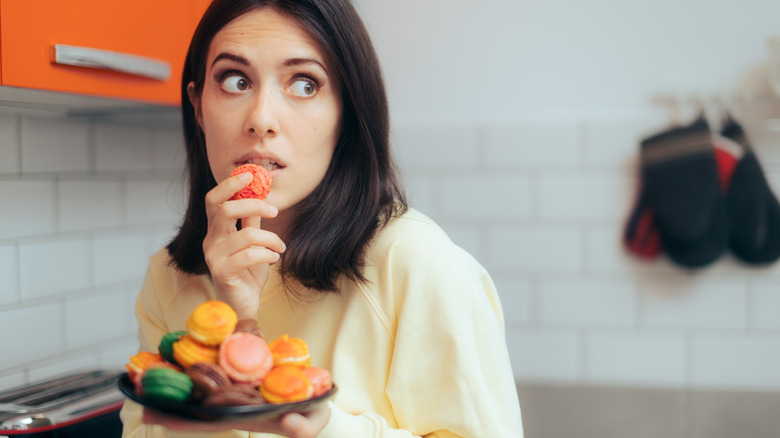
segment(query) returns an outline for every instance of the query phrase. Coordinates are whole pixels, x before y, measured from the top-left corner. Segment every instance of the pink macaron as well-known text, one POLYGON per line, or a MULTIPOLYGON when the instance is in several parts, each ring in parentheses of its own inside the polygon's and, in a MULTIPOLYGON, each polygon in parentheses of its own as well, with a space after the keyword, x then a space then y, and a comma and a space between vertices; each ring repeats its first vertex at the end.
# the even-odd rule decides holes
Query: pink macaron
POLYGON ((258 387, 273 366, 273 356, 265 340, 258 336, 244 332, 236 332, 225 338, 219 346, 218 364, 235 383, 248 383, 258 387))
POLYGON ((330 373, 326 370, 322 368, 314 366, 308 366, 303 369, 304 373, 311 382, 313 389, 312 397, 317 397, 326 393, 333 387, 332 379, 330 373))

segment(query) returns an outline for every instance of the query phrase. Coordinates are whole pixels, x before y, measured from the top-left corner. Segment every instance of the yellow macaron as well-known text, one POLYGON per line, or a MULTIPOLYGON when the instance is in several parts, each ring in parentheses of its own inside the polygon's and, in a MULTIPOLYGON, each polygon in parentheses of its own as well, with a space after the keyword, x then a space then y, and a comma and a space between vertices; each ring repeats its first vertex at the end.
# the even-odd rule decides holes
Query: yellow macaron
POLYGON ((197 341, 191 336, 187 335, 180 338, 177 342, 173 344, 173 356, 177 363, 186 369, 196 363, 203 362, 216 364, 218 361, 218 347, 214 346, 203 345, 197 341))
POLYGON ((204 345, 213 346, 218 346, 226 336, 233 332, 236 326, 238 320, 236 312, 226 303, 221 301, 213 300, 200 304, 191 314, 186 324, 187 331, 196 341, 204 345))

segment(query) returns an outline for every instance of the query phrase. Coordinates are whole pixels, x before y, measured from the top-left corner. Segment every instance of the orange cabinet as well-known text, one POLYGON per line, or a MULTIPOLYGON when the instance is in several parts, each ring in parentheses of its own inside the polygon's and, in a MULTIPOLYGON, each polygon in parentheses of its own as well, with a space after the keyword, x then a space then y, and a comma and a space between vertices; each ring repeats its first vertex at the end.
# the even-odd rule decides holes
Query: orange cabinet
POLYGON ((103 0, 51 0, 42 2, 26 0, 0 0, 0 82, 2 86, 26 88, 122 99, 171 106, 179 106, 181 72, 189 41, 200 17, 208 2, 204 0, 139 0, 125 1, 103 0))

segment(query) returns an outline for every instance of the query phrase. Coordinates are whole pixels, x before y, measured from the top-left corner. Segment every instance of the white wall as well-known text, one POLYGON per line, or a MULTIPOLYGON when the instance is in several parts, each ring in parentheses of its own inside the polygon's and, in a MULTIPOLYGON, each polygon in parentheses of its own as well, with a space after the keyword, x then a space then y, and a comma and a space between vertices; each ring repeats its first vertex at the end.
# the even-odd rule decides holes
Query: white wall
POLYGON ((175 214, 182 211, 180 182, 183 151, 179 126, 121 124, 90 117, 69 117, 56 111, 23 111, 0 108, 0 299, 0 329, 3 354, 0 358, 0 388, 6 388, 76 370, 100 367, 122 369, 129 356, 137 352, 136 323, 133 308, 150 255, 166 241, 175 222, 175 214))
POLYGON ((779 32, 780 3, 769 0, 751 0, 744 2, 689 0, 634 1, 604 0, 588 1, 496 0, 474 1, 452 0, 358 0, 355 5, 365 18, 385 70, 395 116, 404 119, 417 116, 487 120, 509 115, 568 114, 587 116, 604 112, 611 114, 644 108, 651 93, 705 93, 731 91, 766 58, 766 36, 779 32))
POLYGON ((544 1, 360 0, 356 5, 366 21, 385 70, 394 124, 393 137, 414 205, 441 223, 454 239, 486 265, 499 286, 507 322, 507 338, 517 379, 524 382, 607 384, 663 387, 780 390, 780 263, 766 268, 744 267, 727 254, 712 266, 693 274, 662 260, 650 263, 634 259, 620 246, 622 227, 635 196, 638 141, 670 122, 670 110, 649 103, 658 94, 680 98, 684 115, 696 110, 689 97, 704 97, 709 116, 714 114, 714 96, 722 97, 746 127, 776 192, 780 194, 780 132, 771 130, 780 116, 780 101, 771 94, 766 68, 768 35, 780 32, 780 3, 772 1, 725 2, 689 1, 544 1))

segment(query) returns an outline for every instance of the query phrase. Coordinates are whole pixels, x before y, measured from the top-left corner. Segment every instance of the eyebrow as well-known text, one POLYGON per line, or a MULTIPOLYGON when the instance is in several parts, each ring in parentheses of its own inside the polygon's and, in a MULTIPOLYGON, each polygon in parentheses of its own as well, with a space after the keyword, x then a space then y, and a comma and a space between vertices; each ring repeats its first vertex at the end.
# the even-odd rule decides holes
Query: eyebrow
POLYGON ((223 52, 217 55, 212 63, 212 67, 219 61, 224 59, 232 61, 241 64, 245 66, 250 66, 250 62, 245 58, 239 55, 234 54, 225 52, 223 52))
POLYGON ((315 59, 309 58, 291 58, 284 61, 282 65, 286 67, 291 67, 310 64, 314 64, 319 66, 327 75, 328 71, 323 64, 319 61, 315 59))
MULTIPOLYGON (((327 75, 328 71, 320 61, 312 58, 288 58, 282 64, 283 67, 291 67, 303 65, 312 64, 319 66, 327 75)), ((252 65, 249 60, 242 56, 227 52, 223 52, 217 55, 212 63, 212 68, 219 60, 229 60, 248 67, 252 65)))

